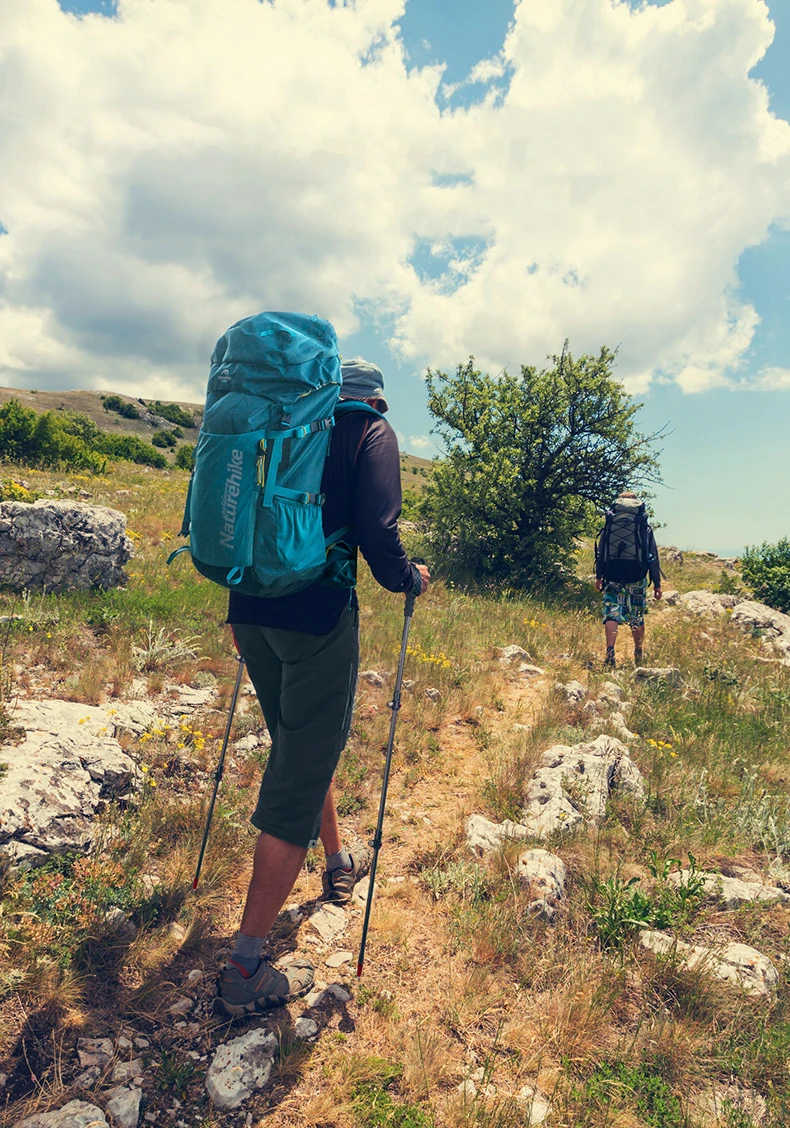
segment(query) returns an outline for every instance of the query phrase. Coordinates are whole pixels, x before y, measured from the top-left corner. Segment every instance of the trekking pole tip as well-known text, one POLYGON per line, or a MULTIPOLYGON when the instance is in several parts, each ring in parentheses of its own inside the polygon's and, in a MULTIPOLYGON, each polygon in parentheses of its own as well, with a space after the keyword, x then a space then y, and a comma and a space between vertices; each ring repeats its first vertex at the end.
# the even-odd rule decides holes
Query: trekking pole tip
POLYGON ((198 886, 198 877, 196 876, 193 881, 192 885, 193 891, 196 891, 198 886))
POLYGON ((356 977, 361 979, 362 973, 363 965, 361 961, 357 965, 356 977))

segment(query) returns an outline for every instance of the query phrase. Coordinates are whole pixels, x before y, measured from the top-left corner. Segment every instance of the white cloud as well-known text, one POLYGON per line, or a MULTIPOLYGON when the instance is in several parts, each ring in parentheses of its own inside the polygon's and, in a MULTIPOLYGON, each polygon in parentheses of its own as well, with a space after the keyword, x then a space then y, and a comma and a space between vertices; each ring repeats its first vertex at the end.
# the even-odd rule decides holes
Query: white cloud
POLYGON ((539 361, 569 336, 575 352, 620 343, 619 371, 635 389, 658 373, 696 391, 725 381, 741 362, 756 328, 756 312, 737 295, 738 256, 790 212, 790 127, 770 114, 765 90, 746 76, 771 41, 772 28, 762 0, 676 0, 636 11, 616 0, 521 0, 501 57, 478 67, 476 77, 494 80, 507 68, 511 86, 468 109, 440 110, 441 68, 409 69, 396 28, 406 0, 275 0, 120 0, 118 20, 67 17, 53 0, 0 0, 0 219, 9 232, 0 236, 0 383, 119 388, 145 394, 196 395, 213 341, 231 321, 262 308, 302 308, 331 318, 342 337, 357 329, 359 309, 397 317, 392 348, 417 364, 453 365, 471 352, 492 369, 539 361), (449 250, 446 277, 432 280, 408 261, 418 245, 449 250))
POLYGON ((429 435, 413 435, 409 437, 409 446, 412 450, 425 453, 434 450, 434 444, 429 435))
POLYGON ((790 390, 790 368, 772 367, 766 367, 761 370, 758 377, 751 385, 755 390, 766 391, 790 390))

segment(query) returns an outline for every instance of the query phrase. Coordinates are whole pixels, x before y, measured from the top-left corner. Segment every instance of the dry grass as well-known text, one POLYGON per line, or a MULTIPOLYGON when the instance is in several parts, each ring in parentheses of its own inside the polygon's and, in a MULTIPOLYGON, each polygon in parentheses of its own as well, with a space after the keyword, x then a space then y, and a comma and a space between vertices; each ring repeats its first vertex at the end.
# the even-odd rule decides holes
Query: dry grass
MULTIPOLYGON (((544 748, 593 736, 589 716, 551 689, 555 680, 580 679, 594 696, 608 677, 599 666, 602 639, 595 604, 562 608, 520 598, 485 598, 438 584, 415 616, 407 677, 415 683, 404 697, 365 975, 360 985, 323 965, 329 949, 309 942, 310 928, 282 919, 272 935, 272 955, 299 948, 315 958, 322 981, 345 980, 355 992, 351 1004, 321 1009, 319 1041, 306 1048, 291 1035, 298 1004, 265 1021, 279 1032, 280 1051, 272 1084, 243 1107, 273 1127, 521 1128, 528 1113, 515 1097, 526 1084, 553 1099, 552 1128, 674 1128, 692 1093, 737 1077, 769 1100, 769 1128, 788 1122, 790 1035, 786 962, 790 912, 760 907, 722 914, 705 905, 683 925, 686 937, 741 940, 771 955, 782 974, 777 999, 760 1003, 625 943, 602 951, 594 921, 595 882, 636 877, 650 896, 649 851, 719 868, 785 866, 790 849, 790 813, 782 807, 790 775, 790 676, 727 621, 703 621, 663 607, 650 610, 647 652, 651 664, 680 666, 686 687, 681 694, 634 684, 625 662, 615 677, 633 703, 627 725, 640 736, 631 749, 649 788, 645 807, 614 801, 601 828, 552 844, 569 868, 566 903, 554 928, 535 920, 515 872, 515 847, 482 861, 467 852, 462 826, 470 812, 517 819, 528 780, 544 748), (523 647, 548 676, 530 681, 499 665, 497 648, 511 642, 523 647), (456 1087, 475 1075, 478 1096, 463 1098, 456 1087), (654 1098, 666 1101, 663 1122, 647 1107, 654 1098)), ((0 610, 24 616, 10 633, 4 666, 16 668, 15 692, 67 696, 90 704, 129 695, 133 682, 154 700, 164 700, 173 685, 217 684, 218 706, 190 717, 191 734, 171 730, 124 742, 155 781, 129 809, 107 808, 98 857, 125 876, 87 891, 101 907, 120 891, 138 934, 127 942, 59 915, 34 895, 30 878, 6 878, 0 920, 0 1071, 11 1075, 3 1096, 10 1119, 87 1095, 74 1087, 76 1037, 122 1033, 151 1039, 146 1109, 171 1117, 167 1078, 175 1071, 192 1115, 217 1128, 238 1120, 210 1109, 190 1048, 207 1055, 229 1032, 205 1017, 211 979, 238 922, 254 835, 247 823, 263 763, 260 754, 231 755, 197 896, 189 890, 236 663, 224 623, 225 594, 181 564, 163 567, 179 518, 187 476, 131 470, 87 484, 93 501, 127 509, 138 549, 126 591, 0 601, 0 610), (189 1040, 167 1011, 194 967, 203 971, 189 1040)), ((390 682, 383 689, 361 684, 352 736, 337 772, 344 834, 350 842, 372 831, 389 723, 390 682)), ((402 603, 361 576, 363 669, 394 670, 402 623, 402 603)), ((718 583, 719 568, 688 555, 683 566, 669 565, 667 585, 685 589, 718 583)), ((320 857, 314 856, 288 902, 308 907, 319 890, 320 857)), ((256 704, 244 697, 235 736, 262 729, 256 704)), ((24 471, 34 489, 68 486, 70 477, 24 471)), ((344 948, 358 943, 362 913, 352 909, 344 948)))

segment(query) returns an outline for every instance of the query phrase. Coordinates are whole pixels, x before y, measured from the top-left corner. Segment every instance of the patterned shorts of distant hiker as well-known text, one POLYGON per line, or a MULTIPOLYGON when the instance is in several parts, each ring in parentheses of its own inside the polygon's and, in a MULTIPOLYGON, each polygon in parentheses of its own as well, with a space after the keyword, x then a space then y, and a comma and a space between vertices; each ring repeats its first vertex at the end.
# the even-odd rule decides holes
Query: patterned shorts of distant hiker
POLYGON ((643 626, 645 615, 647 611, 647 578, 639 582, 632 584, 619 584, 610 582, 606 584, 603 594, 603 623, 610 621, 635 628, 643 626))

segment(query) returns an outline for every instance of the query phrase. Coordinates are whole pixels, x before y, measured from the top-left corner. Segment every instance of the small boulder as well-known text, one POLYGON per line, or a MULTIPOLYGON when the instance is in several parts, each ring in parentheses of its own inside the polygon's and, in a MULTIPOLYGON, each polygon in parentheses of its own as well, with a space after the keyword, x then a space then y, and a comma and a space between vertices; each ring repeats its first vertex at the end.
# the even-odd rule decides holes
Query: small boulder
POLYGON ((739 601, 732 595, 716 593, 703 589, 685 593, 679 597, 679 604, 694 614, 712 617, 718 617, 733 609, 739 601))
POLYGON ((117 1084, 122 1084, 143 1075, 144 1068, 142 1059, 138 1058, 130 1061, 120 1061, 116 1062, 111 1075, 111 1082, 117 1084))
POLYGON ((532 662, 532 657, 528 652, 518 645, 512 644, 499 649, 499 657, 500 665, 504 666, 508 666, 517 660, 521 662, 532 662))
POLYGON ((107 1092, 107 1110, 116 1128, 136 1128, 139 1118, 142 1090, 136 1085, 130 1086, 120 1086, 107 1092))
POLYGON ((526 663, 519 664, 518 672, 522 677, 531 678, 544 676, 546 671, 538 666, 526 663))
POLYGON ((270 1077, 274 1055, 277 1047, 276 1035, 256 1028, 218 1047, 207 1072, 205 1084, 209 1097, 216 1106, 223 1109, 235 1109, 255 1092, 263 1087, 270 1077))
POLYGON ((425 696, 430 700, 434 702, 438 702, 441 698, 441 692, 436 688, 428 688, 425 692, 425 696))
MULTIPOLYGON (((790 902, 790 895, 776 886, 764 883, 756 873, 752 879, 745 879, 710 873, 702 875, 704 879, 704 891, 707 896, 720 902, 723 909, 732 911, 747 903, 759 902, 764 903, 790 902)), ((677 888, 688 886, 692 871, 688 869, 672 873, 668 880, 677 888)))
POLYGON ((536 899, 542 898, 551 903, 559 902, 563 897, 568 872, 562 859, 546 850, 539 848, 523 851, 518 860, 518 874, 528 884, 536 899))
POLYGON ((565 699, 569 704, 574 705, 579 704, 587 695, 587 690, 577 679, 564 684, 558 681, 555 685, 555 688, 564 695, 565 699))
POLYGON ((331 943, 344 932, 347 924, 346 914, 340 906, 329 903, 323 904, 310 915, 308 922, 326 943, 331 943))
POLYGON ((77 1042, 77 1050, 80 1066, 84 1069, 96 1066, 101 1067, 109 1063, 114 1055, 114 1046, 111 1038, 79 1038, 77 1042))
POLYGON ((107 1120, 103 1111, 95 1105, 81 1100, 72 1100, 60 1108, 42 1113, 37 1113, 16 1123, 15 1128, 108 1128, 107 1120))
POLYGON ((71 590, 108 589, 128 582, 124 567, 133 555, 133 545, 126 533, 126 515, 113 509, 70 501, 40 500, 31 504, 12 501, 0 503, 0 586, 17 592, 46 590, 50 594, 71 590))
POLYGON ((779 979, 777 970, 769 958, 750 946, 738 943, 725 944, 720 949, 686 943, 656 930, 645 930, 640 935, 640 947, 662 956, 672 955, 690 969, 701 968, 715 977, 729 982, 751 996, 770 996, 775 992, 779 979))
POLYGON ((378 688, 383 687, 386 683, 384 676, 380 673, 374 670, 368 670, 359 673, 359 679, 374 687, 378 688))
POLYGON ((495 823, 476 813, 468 818, 466 824, 466 837, 467 845, 476 853, 481 855, 499 848, 506 839, 523 839, 529 837, 530 832, 526 827, 508 820, 501 824, 495 823))
POLYGON ((634 671, 634 675, 637 680, 653 682, 663 682, 674 688, 680 688, 683 684, 682 677, 679 669, 675 667, 637 667, 634 671))
POLYGON ((294 1023, 294 1034, 297 1039, 301 1040, 310 1041, 317 1037, 319 1030, 318 1024, 312 1019, 305 1017, 301 1017, 294 1023))

